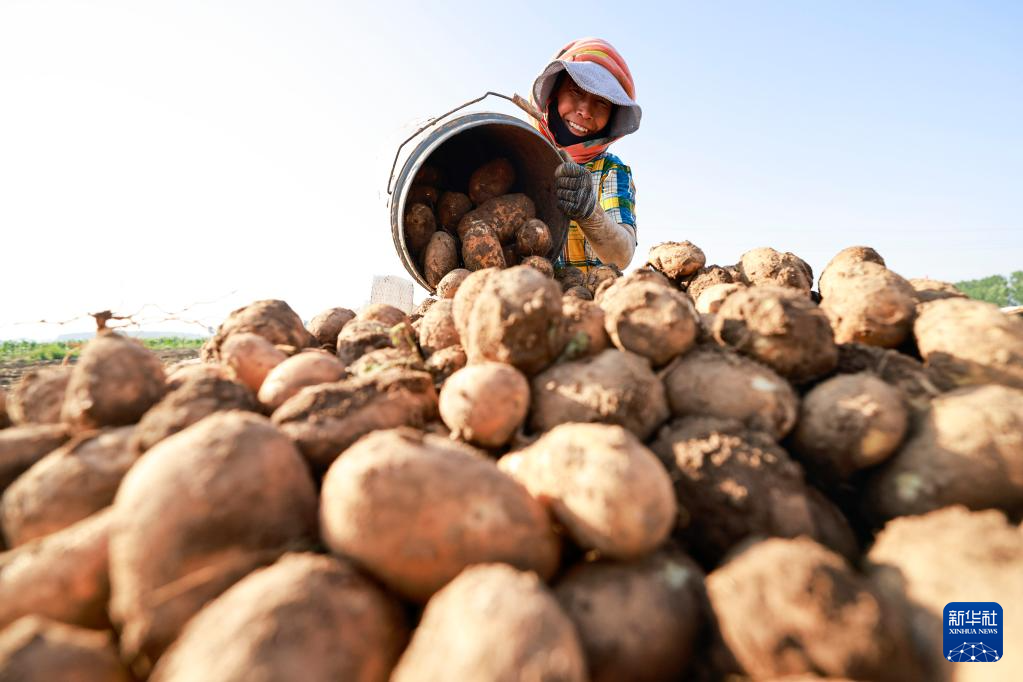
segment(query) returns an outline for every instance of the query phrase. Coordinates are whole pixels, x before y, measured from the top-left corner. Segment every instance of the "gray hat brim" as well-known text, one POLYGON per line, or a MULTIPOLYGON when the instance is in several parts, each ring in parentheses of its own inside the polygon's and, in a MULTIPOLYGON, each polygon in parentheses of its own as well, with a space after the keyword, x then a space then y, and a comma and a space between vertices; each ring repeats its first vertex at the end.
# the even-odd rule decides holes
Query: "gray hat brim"
POLYGON ((605 68, 594 62, 576 62, 557 60, 549 64, 533 83, 533 99, 544 111, 554 91, 558 75, 565 70, 579 87, 589 93, 606 99, 617 107, 607 137, 618 138, 631 133, 639 129, 642 113, 641 107, 629 97, 615 77, 605 68))

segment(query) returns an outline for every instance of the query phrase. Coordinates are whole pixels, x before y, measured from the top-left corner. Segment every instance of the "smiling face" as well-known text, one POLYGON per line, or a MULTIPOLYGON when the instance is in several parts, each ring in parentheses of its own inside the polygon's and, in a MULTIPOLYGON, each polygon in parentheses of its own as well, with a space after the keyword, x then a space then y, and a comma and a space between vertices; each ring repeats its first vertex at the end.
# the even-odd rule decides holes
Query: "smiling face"
POLYGON ((606 99, 587 92, 578 86, 566 73, 555 94, 558 113, 570 131, 575 135, 582 137, 587 136, 602 130, 609 122, 613 106, 611 102, 606 99))

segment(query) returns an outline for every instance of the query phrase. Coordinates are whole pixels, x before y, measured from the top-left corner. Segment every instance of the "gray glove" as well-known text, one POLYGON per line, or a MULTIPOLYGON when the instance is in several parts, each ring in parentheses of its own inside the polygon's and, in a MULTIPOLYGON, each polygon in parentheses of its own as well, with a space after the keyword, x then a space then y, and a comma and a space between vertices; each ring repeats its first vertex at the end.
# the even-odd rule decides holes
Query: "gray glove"
POLYGON ((591 173, 582 166, 567 159, 555 169, 555 187, 559 207, 568 218, 575 220, 579 220, 589 217, 593 212, 596 204, 592 183, 591 173))

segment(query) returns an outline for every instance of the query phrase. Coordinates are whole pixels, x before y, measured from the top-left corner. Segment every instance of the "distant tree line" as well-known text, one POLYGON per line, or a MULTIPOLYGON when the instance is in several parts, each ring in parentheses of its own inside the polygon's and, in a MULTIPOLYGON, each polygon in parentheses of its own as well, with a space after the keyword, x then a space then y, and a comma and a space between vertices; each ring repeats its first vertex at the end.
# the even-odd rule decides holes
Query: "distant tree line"
POLYGON ((971 298, 990 302, 1002 307, 1023 305, 1023 271, 1014 271, 1007 277, 1000 275, 994 275, 979 279, 956 282, 955 285, 958 289, 971 298))

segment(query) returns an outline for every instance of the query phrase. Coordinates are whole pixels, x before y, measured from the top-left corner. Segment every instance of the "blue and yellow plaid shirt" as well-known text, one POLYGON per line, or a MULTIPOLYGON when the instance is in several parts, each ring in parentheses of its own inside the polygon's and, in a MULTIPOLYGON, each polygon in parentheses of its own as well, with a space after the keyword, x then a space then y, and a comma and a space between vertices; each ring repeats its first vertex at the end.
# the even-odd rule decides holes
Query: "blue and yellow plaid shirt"
MULTIPOLYGON (((629 225, 636 231, 635 208, 635 188, 630 168, 615 155, 605 152, 583 165, 590 171, 597 200, 604 211, 617 223, 629 225)), ((591 267, 603 264, 593 251, 582 230, 576 222, 572 221, 569 226, 568 234, 563 251, 555 261, 555 268, 570 266, 578 267, 585 272, 591 267)))

